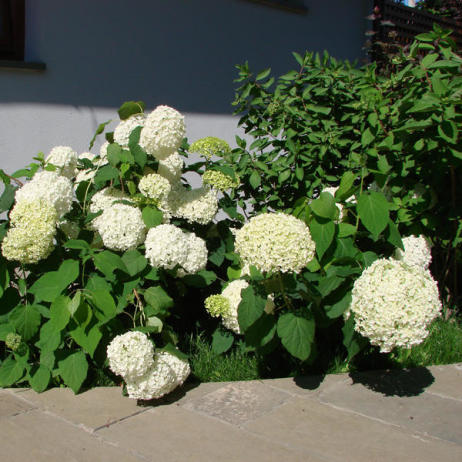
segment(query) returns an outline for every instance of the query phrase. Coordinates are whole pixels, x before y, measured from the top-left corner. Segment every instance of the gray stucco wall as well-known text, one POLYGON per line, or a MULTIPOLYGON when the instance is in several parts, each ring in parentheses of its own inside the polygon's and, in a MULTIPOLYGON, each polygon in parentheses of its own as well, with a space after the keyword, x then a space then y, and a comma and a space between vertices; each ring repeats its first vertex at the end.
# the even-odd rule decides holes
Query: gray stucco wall
POLYGON ((251 68, 257 71, 270 66, 278 76, 295 66, 291 51, 321 51, 325 49, 338 58, 354 60, 363 57, 364 35, 369 4, 368 0, 306 0, 307 15, 290 13, 242 0, 85 0, 73 1, 51 0, 26 0, 26 60, 46 62, 47 70, 42 73, 0 69, 0 168, 11 171, 21 167, 40 151, 47 153, 54 145, 72 145, 79 152, 85 151, 98 123, 117 117, 116 110, 125 100, 144 100, 149 111, 159 104, 171 105, 186 115, 187 135, 190 140, 209 135, 221 137, 233 144, 237 121, 231 114, 234 91, 235 65, 248 60, 251 68))

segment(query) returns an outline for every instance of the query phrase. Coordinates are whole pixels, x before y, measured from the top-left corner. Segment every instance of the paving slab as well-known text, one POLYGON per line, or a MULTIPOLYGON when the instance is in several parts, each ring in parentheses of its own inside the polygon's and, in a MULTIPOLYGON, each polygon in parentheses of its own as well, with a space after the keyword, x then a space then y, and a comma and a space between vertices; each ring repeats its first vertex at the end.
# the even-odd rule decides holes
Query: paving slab
POLYGON ((183 405, 186 409, 210 416, 235 425, 241 425, 248 421, 264 415, 290 399, 290 395, 284 392, 268 386, 265 383, 257 381, 250 382, 241 382, 229 383, 222 387, 199 398, 189 401, 183 405))
POLYGON ((244 428, 253 434, 262 435, 274 442, 284 442, 288 447, 324 458, 329 461, 376 462, 404 461, 411 462, 458 461, 462 460, 462 446, 417 434, 403 432, 401 428, 323 404, 311 399, 296 398, 262 417, 244 424, 244 428))
POLYGON ((264 436, 255 436, 237 427, 203 415, 173 404, 169 406, 161 406, 154 408, 150 411, 101 429, 97 432, 104 440, 113 442, 124 448, 135 448, 148 460, 167 462, 173 461, 204 462, 220 460, 228 462, 253 462, 258 461, 273 462, 319 462, 327 459, 317 457, 306 452, 288 448, 284 445, 275 443, 264 436))
POLYGON ((143 460, 130 450, 120 449, 114 443, 108 444, 101 439, 40 410, 34 410, 27 413, 23 413, 7 419, 0 419, 0 434, 1 460, 19 462, 91 462, 95 461, 104 462, 122 461, 127 462, 139 462, 143 460))
POLYGON ((430 381, 430 371, 421 371, 417 369, 413 371, 379 371, 372 373, 351 374, 353 383, 347 385, 342 382, 319 393, 319 402, 330 404, 343 409, 347 409, 366 416, 391 423, 411 430, 457 443, 462 444, 462 427, 461 423, 462 409, 462 401, 443 397, 429 393, 424 393, 426 384, 430 381))
POLYGON ((431 366, 428 368, 434 377, 434 382, 424 391, 455 399, 462 400, 462 362, 461 364, 457 364, 445 366, 431 366))
POLYGON ((6 391, 0 390, 0 418, 12 416, 25 412, 35 408, 36 407, 16 397, 12 394, 6 391))
POLYGON ((121 387, 98 387, 77 395, 67 388, 54 388, 42 393, 37 393, 32 390, 28 390, 16 395, 17 398, 20 398, 34 406, 54 414, 69 422, 79 425, 89 431, 93 431, 98 428, 105 425, 109 425, 115 422, 140 412, 144 412, 146 409, 137 405, 137 401, 123 396, 121 387))

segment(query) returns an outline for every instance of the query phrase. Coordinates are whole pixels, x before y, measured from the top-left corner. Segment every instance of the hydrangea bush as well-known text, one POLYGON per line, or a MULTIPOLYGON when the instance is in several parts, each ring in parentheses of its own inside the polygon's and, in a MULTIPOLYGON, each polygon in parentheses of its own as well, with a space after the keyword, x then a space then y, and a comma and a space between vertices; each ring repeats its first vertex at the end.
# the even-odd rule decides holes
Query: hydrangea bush
MULTIPOLYGON (((113 132, 106 133, 106 140, 98 154, 87 152, 79 154, 68 146, 57 146, 47 155, 40 153, 28 167, 10 175, 0 171, 5 186, 0 205, 7 217, 1 222, 0 299, 0 386, 28 384, 39 392, 53 385, 65 384, 75 391, 94 383, 96 377, 125 382, 129 396, 138 399, 159 398, 184 382, 190 371, 187 360, 176 346, 181 335, 177 319, 206 317, 201 301, 220 273, 225 253, 232 251, 232 235, 225 219, 219 226, 214 221, 220 202, 238 182, 231 167, 213 169, 214 161, 196 154, 199 161, 194 168, 201 176, 209 171, 207 179, 199 188, 192 188, 184 177, 186 152, 184 117, 172 107, 160 106, 147 115, 142 102, 127 102, 119 110, 120 121, 113 132), (196 307, 190 305, 190 297, 200 300, 196 307)), ((206 148, 216 158, 228 145, 221 140, 206 148)), ((100 125, 90 145, 92 149, 96 136, 104 132, 107 122, 100 125)), ((197 141, 199 146, 208 146, 206 139, 197 141)))

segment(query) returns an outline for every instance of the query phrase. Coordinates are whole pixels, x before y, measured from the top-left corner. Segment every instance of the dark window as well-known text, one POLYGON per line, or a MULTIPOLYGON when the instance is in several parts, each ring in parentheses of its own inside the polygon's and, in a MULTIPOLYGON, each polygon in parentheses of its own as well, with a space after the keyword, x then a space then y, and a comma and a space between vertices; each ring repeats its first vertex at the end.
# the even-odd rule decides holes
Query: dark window
POLYGON ((6 60, 23 61, 24 57, 25 11, 24 0, 0 0, 0 60, 6 60))

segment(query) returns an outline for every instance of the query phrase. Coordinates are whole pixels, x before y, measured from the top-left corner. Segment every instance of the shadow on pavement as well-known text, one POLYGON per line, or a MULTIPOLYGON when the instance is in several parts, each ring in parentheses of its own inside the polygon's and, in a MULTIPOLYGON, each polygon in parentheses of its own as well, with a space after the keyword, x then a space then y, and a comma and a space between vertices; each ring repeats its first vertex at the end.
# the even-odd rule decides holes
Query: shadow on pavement
POLYGON ((318 388, 321 384, 325 378, 325 374, 323 375, 308 376, 296 377, 294 378, 294 382, 301 388, 305 389, 314 390, 318 388))
POLYGON ((386 370, 350 373, 349 375, 354 384, 359 383, 372 390, 383 394, 386 396, 398 396, 403 397, 416 396, 424 392, 426 388, 434 382, 434 377, 430 371, 424 367, 400 370, 386 370))

